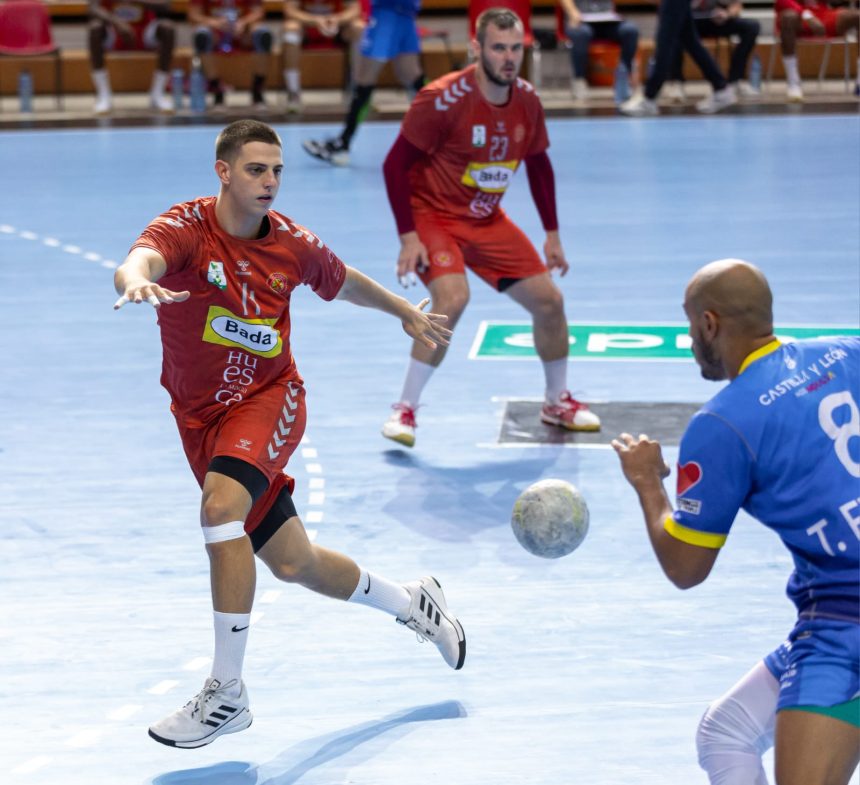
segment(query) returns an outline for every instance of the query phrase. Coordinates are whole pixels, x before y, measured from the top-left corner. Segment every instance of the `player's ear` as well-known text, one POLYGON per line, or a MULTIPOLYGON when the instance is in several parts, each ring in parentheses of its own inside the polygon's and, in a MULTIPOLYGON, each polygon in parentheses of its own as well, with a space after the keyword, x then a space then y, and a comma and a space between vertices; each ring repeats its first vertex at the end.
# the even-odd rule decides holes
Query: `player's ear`
POLYGON ((215 161, 215 171, 222 185, 229 185, 230 179, 230 166, 226 161, 220 160, 215 161))
POLYGON ((719 316, 715 311, 706 310, 702 312, 701 320, 704 336, 712 340, 716 335, 719 328, 719 316))

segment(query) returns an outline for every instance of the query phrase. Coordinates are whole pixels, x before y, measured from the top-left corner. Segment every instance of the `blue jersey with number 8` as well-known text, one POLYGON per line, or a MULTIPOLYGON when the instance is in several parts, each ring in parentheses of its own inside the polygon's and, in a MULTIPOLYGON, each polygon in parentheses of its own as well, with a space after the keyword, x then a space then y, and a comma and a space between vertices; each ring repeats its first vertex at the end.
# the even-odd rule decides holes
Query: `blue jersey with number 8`
POLYGON ((860 368, 860 337, 800 341, 782 344, 776 340, 747 357, 740 374, 693 417, 681 442, 678 467, 677 510, 664 522, 668 532, 679 539, 699 546, 721 548, 740 508, 777 532, 792 554, 795 566, 786 591, 800 611, 813 611, 857 618, 860 601, 860 368))

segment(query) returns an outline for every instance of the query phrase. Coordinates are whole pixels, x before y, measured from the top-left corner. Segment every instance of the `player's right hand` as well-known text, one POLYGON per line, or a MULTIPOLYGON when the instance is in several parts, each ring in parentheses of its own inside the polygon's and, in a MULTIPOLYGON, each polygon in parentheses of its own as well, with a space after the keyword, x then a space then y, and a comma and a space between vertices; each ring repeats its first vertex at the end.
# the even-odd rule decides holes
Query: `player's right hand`
POLYGON ((138 284, 127 286, 124 292, 114 304, 113 309, 117 310, 129 303, 140 304, 145 301, 157 309, 163 304, 171 304, 175 302, 182 302, 190 298, 190 291, 175 292, 164 288, 153 282, 147 282, 138 284))
POLYGON ((416 271, 421 272, 429 268, 429 256, 426 248, 419 238, 417 232, 413 231, 400 235, 401 247, 397 263, 396 271, 398 280, 404 289, 417 284, 416 271))

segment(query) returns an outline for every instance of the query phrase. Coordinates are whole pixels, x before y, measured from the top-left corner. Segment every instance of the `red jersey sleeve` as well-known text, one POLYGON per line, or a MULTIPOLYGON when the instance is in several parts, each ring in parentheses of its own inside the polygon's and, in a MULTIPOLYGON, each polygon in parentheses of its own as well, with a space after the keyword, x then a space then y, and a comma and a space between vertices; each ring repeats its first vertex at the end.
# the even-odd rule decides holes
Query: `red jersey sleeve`
POLYGON ((528 150, 524 157, 529 157, 546 151, 549 147, 549 139, 545 121, 545 116, 543 107, 541 102, 535 93, 531 92, 529 96, 531 100, 529 101, 532 105, 529 109, 533 114, 534 120, 532 136, 528 150))
POLYGON ((318 296, 327 301, 334 299, 342 287, 346 277, 346 266, 342 260, 316 236, 308 230, 301 226, 293 224, 295 229, 304 233, 307 243, 304 249, 298 257, 301 273, 301 283, 309 286, 318 296))
POLYGON ((197 202, 176 205, 152 221, 133 244, 132 249, 139 247, 151 248, 159 253, 167 263, 167 274, 173 274, 182 271, 195 258, 198 247, 199 232, 195 230, 195 224, 199 222, 201 205, 197 202))
POLYGON ((426 154, 433 154, 443 145, 448 133, 447 115, 453 113, 438 109, 442 90, 432 87, 426 87, 420 91, 411 104, 403 121, 400 133, 413 145, 426 154))

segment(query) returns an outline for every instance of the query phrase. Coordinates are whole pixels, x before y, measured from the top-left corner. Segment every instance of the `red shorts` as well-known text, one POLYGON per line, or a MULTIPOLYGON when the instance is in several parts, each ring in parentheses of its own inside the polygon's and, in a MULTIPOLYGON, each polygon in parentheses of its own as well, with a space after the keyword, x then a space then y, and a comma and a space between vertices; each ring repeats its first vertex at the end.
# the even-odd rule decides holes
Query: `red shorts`
MULTIPOLYGON (((825 27, 825 35, 830 37, 837 36, 837 21, 840 9, 832 8, 823 6, 815 6, 807 8, 825 27)), ((779 33, 780 21, 780 12, 787 10, 792 10, 792 6, 784 0, 776 0, 774 8, 776 13, 775 28, 779 33)), ((809 29, 805 22, 801 27, 800 35, 803 37, 809 37, 813 35, 809 29)))
POLYGON ((464 274, 467 267, 496 290, 502 291, 519 280, 548 272, 547 268, 527 236, 501 211, 489 219, 473 220, 445 217, 432 213, 415 211, 414 216, 415 226, 420 239, 427 249, 430 262, 429 268, 418 272, 424 285, 437 278, 449 274, 464 274))
POLYGON ((245 521, 245 530, 249 533, 254 530, 271 507, 285 486, 291 494, 295 484, 294 479, 284 472, 288 460, 299 444, 306 427, 305 390, 294 381, 272 385, 249 398, 227 407, 223 415, 202 426, 191 427, 177 423, 185 453, 194 474, 201 488, 211 460, 217 456, 229 456, 251 464, 265 475, 269 482, 268 488, 253 505, 245 521))

